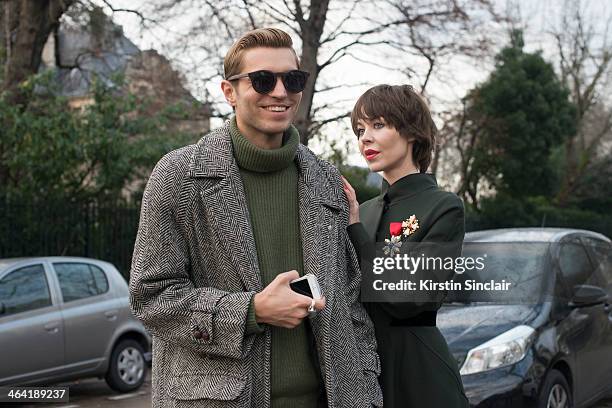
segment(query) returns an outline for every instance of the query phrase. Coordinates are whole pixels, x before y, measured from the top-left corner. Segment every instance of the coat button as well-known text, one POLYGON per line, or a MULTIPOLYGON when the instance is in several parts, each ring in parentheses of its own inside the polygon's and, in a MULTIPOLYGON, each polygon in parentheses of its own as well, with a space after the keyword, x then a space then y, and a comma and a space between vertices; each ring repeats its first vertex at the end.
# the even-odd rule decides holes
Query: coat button
POLYGON ((206 329, 200 330, 200 329, 196 327, 193 331, 192 334, 195 339, 207 341, 210 339, 210 336, 206 329))
POLYGON ((210 339, 210 335, 209 334, 206 330, 203 330, 199 333, 201 333, 202 339, 202 340, 207 341, 210 339))

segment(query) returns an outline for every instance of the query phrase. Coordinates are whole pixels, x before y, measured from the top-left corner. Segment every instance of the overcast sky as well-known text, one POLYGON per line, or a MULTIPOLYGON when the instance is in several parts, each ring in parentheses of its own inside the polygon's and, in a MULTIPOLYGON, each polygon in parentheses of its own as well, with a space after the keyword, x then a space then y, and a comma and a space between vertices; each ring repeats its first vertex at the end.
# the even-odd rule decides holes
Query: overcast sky
MULTIPOLYGON (((525 30, 525 49, 529 51, 542 50, 544 58, 553 59, 557 51, 547 32, 559 23, 565 0, 520 0, 510 3, 505 0, 496 0, 499 9, 513 16, 525 30)), ((458 101, 467 91, 486 79, 493 67, 491 59, 474 61, 457 58, 445 64, 438 76, 434 77, 427 88, 432 104, 432 111, 438 112, 458 101), (437 78, 446 78, 442 82, 437 78)), ((315 102, 320 102, 343 100, 336 105, 340 108, 350 109, 359 95, 371 86, 381 83, 399 84, 407 82, 406 77, 398 71, 389 71, 346 57, 337 64, 324 71, 323 79, 327 84, 367 82, 369 84, 345 89, 340 93, 319 95, 315 102)), ((142 31, 137 17, 129 13, 115 13, 114 18, 115 22, 122 25, 127 36, 141 49, 155 48, 163 54, 176 54, 169 35, 159 30, 142 31)), ((583 0, 589 20, 598 27, 599 32, 603 35, 606 21, 602 16, 610 16, 611 12, 612 2, 604 0, 583 0)), ((326 132, 352 147, 347 162, 365 167, 365 162, 356 152, 356 145, 354 137, 347 129, 348 119, 343 126, 327 126, 326 132)), ((203 90, 199 87, 205 86, 208 92, 221 100, 220 79, 201 85, 196 79, 187 77, 187 86, 197 96, 203 90)), ((502 27, 490 31, 491 38, 495 39, 496 48, 499 49, 507 43, 508 38, 502 27)), ((112 4, 116 7, 136 8, 145 3, 145 0, 113 0, 112 4)), ((325 147, 315 141, 308 144, 316 153, 320 153, 325 147)), ((178 55, 170 61, 180 70, 182 56, 178 55)), ((183 27, 175 26, 170 29, 179 32, 183 27)), ((212 127, 218 126, 220 121, 212 121, 212 127)))

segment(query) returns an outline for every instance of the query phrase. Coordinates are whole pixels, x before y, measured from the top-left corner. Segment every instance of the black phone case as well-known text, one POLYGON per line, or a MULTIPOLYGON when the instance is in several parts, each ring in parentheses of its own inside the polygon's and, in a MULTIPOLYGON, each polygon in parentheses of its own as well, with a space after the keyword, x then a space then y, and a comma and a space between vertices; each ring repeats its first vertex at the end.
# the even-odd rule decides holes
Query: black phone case
POLYGON ((307 280, 305 279, 304 279, 299 281, 290 283, 290 286, 292 290, 298 293, 312 298, 313 296, 310 287, 307 280))

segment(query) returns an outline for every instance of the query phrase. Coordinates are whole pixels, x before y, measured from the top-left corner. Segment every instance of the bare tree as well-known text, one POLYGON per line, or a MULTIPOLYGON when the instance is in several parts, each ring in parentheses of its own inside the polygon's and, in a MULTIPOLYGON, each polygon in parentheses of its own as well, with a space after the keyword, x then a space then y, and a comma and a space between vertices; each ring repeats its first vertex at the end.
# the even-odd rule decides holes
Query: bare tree
MULTIPOLYGON (((471 34, 479 32, 476 27, 495 18, 490 0, 415 0, 410 2, 397 0, 306 1, 302 0, 218 0, 162 0, 149 5, 143 11, 115 7, 111 0, 101 0, 96 2, 114 13, 133 13, 139 17, 143 27, 164 40, 167 47, 164 53, 170 56, 175 66, 186 73, 188 78, 205 91, 199 94, 211 103, 213 115, 223 118, 228 113, 221 100, 206 91, 206 85, 222 77, 222 60, 225 51, 234 40, 246 30, 258 27, 273 25, 286 29, 298 40, 302 66, 312 74, 305 92, 295 121, 305 145, 314 136, 322 133, 326 125, 340 121, 348 116, 350 102, 342 100, 343 90, 354 86, 374 85, 373 81, 360 81, 356 83, 331 83, 321 74, 342 60, 351 58, 362 70, 367 71, 367 64, 374 65, 396 72, 403 72, 411 82, 417 81, 421 92, 425 94, 427 86, 447 59, 457 55, 477 55, 487 48, 483 39, 471 34), (423 63, 415 63, 418 57, 423 63)), ((39 26, 35 44, 30 47, 13 44, 8 49, 4 89, 13 88, 24 78, 38 69, 42 48, 49 34, 57 25, 60 18, 75 1, 60 0, 39 2, 22 0, 5 2, 2 9, 2 21, 19 21, 28 13, 20 11, 23 4, 34 7, 49 20, 39 26), (15 51, 24 55, 30 50, 30 71, 15 69, 28 58, 14 58, 15 51), (22 13, 19 18, 13 20, 16 12, 22 13)), ((6 24, 3 38, 16 39, 16 31, 6 24)), ((89 3, 91 0, 81 0, 76 3, 89 3)))
MULTIPOLYGON (((349 49, 359 44, 364 44, 364 38, 373 35, 398 22, 392 22, 349 33, 344 27, 353 19, 362 0, 343 2, 342 7, 349 7, 346 11, 330 8, 330 0, 314 1, 307 4, 299 0, 291 1, 273 1, 228 0, 215 2, 190 0, 168 0, 152 7, 150 12, 163 16, 168 22, 182 15, 188 10, 198 14, 189 28, 174 46, 181 45, 172 52, 180 59, 192 49, 199 58, 191 61, 192 65, 197 67, 195 71, 201 83, 223 78, 222 65, 224 52, 234 40, 247 30, 270 25, 278 26, 288 31, 299 40, 301 67, 311 73, 304 94, 294 123, 300 132, 302 142, 305 143, 325 125, 343 118, 349 114, 345 110, 335 115, 323 117, 318 115, 326 110, 313 105, 314 97, 317 92, 328 92, 339 88, 322 85, 319 76, 321 71, 345 57, 349 49), (337 20, 330 23, 328 18, 331 13, 340 14, 337 20), (328 49, 328 56, 321 58, 322 49, 328 49), (333 41, 341 45, 328 47, 333 41)), ((217 101, 211 101, 217 116, 224 117, 224 110, 217 101)))
POLYGON ((610 100, 605 100, 608 94, 612 72, 612 44, 609 43, 610 25, 612 21, 612 14, 587 21, 586 10, 581 2, 565 1, 565 10, 559 25, 552 33, 556 43, 558 55, 558 66, 561 79, 570 92, 571 98, 577 109, 576 113, 577 133, 568 139, 565 145, 565 169, 560 189, 555 199, 563 206, 584 180, 586 174, 597 160, 603 143, 612 137, 612 109, 610 100), (604 18, 602 26, 598 27, 594 23, 601 23, 604 18))
MULTIPOLYGON (((302 143, 306 144, 328 124, 338 122, 349 115, 347 105, 330 97, 331 93, 342 94, 342 89, 353 86, 363 86, 363 82, 355 84, 330 84, 321 74, 343 59, 352 58, 356 65, 367 69, 367 64, 379 65, 391 71, 407 70, 414 74, 418 69, 406 63, 406 51, 426 57, 433 63, 425 69, 423 89, 434 72, 434 64, 444 52, 451 53, 449 43, 462 35, 451 35, 471 19, 471 12, 463 3, 490 5, 488 0, 473 2, 422 0, 411 2, 412 7, 396 0, 305 1, 301 0, 225 0, 214 2, 203 0, 166 0, 151 7, 150 11, 173 26, 187 14, 194 14, 191 24, 180 37, 172 37, 173 53, 179 61, 186 53, 195 58, 191 62, 196 68, 194 77, 199 78, 201 84, 221 77, 223 53, 240 34, 249 29, 271 25, 285 29, 298 39, 302 67, 311 73, 310 80, 304 92, 295 123, 300 132, 302 143), (429 37, 443 31, 449 36, 446 45, 432 44, 429 37), (413 33, 399 39, 397 30, 413 33), (387 48, 390 57, 375 52, 387 48)), ((227 110, 217 104, 216 114, 222 117, 227 110)), ((452 52, 465 52, 455 46, 452 52)))
MULTIPOLYGON (((446 167, 443 171, 455 176, 456 180, 450 186, 466 203, 470 203, 474 208, 478 208, 483 187, 487 184, 477 165, 478 146, 481 141, 481 136, 486 127, 485 118, 474 110, 472 106, 476 96, 472 93, 461 99, 460 110, 452 109, 442 113, 443 126, 439 129, 439 133, 445 145, 440 154, 446 163, 446 167)), ((438 162, 432 165, 432 172, 436 173, 438 162)))
POLYGON ((388 42, 392 47, 407 57, 418 58, 424 62, 422 72, 418 72, 413 65, 403 65, 402 70, 409 80, 419 81, 418 86, 423 95, 426 91, 427 86, 441 64, 448 62, 450 58, 462 55, 477 58, 490 57, 492 41, 485 28, 492 23, 500 23, 506 20, 496 12, 491 0, 451 0, 435 2, 424 0, 411 1, 399 0, 387 0, 389 6, 402 16, 402 24, 398 26, 394 33, 396 38, 388 42))
MULTIPOLYGON (((402 66, 401 69, 408 81, 412 83, 426 99, 431 99, 427 89, 434 77, 441 83, 455 83, 456 78, 442 72, 444 67, 458 56, 463 56, 475 61, 491 59, 494 41, 491 35, 492 26, 508 22, 508 19, 497 12, 492 2, 485 0, 470 1, 454 0, 435 2, 419 0, 415 1, 387 0, 390 7, 403 17, 404 23, 394 29, 394 39, 389 42, 390 48, 414 62, 402 66)), ((429 170, 433 173, 437 173, 440 164, 441 156, 445 155, 449 159, 455 159, 452 154, 446 155, 445 151, 461 147, 464 143, 465 111, 465 101, 436 110, 443 124, 439 132, 432 162, 429 170)), ((459 151, 461 162, 467 161, 465 166, 461 165, 460 174, 467 177, 469 157, 465 159, 463 152, 459 151)), ((476 202, 476 183, 471 190, 464 190, 468 187, 464 183, 460 189, 463 196, 471 191, 476 202)), ((467 183, 468 178, 462 178, 467 183)))

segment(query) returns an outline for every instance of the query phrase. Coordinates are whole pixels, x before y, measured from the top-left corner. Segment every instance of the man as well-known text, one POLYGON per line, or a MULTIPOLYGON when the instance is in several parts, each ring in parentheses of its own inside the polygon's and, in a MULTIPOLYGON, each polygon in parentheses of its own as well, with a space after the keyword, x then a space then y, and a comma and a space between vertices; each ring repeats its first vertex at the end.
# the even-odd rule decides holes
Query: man
POLYGON ((299 134, 292 124, 308 75, 302 72, 289 35, 278 29, 258 29, 245 34, 229 50, 224 61, 225 77, 221 89, 236 113, 224 126, 203 137, 198 143, 172 152, 160 160, 150 177, 143 199, 141 218, 133 259, 130 286, 132 309, 153 335, 153 405, 157 407, 366 407, 383 405, 378 384, 379 364, 372 325, 358 299, 360 275, 357 260, 347 235, 348 209, 338 171, 299 143, 299 134), (288 283, 306 272, 316 275, 326 298, 315 301, 291 290, 288 283))

